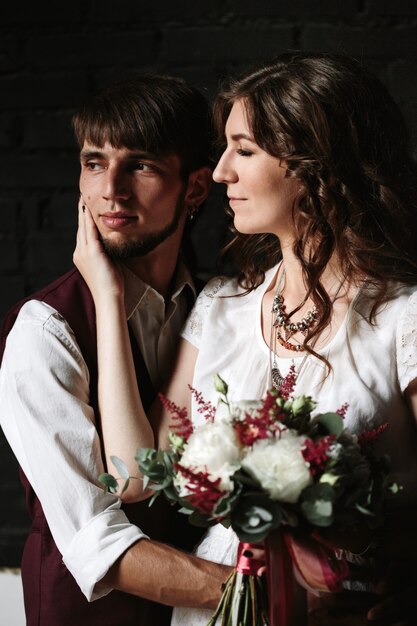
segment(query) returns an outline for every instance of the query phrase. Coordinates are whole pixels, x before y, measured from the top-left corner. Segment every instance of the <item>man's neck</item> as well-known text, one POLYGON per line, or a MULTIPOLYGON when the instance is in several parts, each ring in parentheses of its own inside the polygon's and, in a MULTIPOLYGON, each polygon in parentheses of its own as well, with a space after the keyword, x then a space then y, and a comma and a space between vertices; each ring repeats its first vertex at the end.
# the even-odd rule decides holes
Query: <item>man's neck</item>
POLYGON ((134 257, 123 262, 127 267, 145 283, 150 286, 163 296, 167 297, 170 291, 175 270, 177 265, 179 253, 179 244, 166 245, 162 244, 153 251, 142 257, 134 257))

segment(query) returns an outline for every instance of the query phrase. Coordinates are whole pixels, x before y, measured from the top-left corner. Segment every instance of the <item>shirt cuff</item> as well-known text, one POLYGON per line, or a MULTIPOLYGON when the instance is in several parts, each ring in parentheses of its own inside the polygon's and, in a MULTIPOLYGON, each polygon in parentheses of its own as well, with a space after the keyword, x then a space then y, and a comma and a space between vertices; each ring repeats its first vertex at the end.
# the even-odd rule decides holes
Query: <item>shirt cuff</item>
POLYGON ((143 538, 149 539, 137 526, 130 523, 124 512, 119 509, 111 509, 103 512, 94 518, 75 535, 68 548, 63 555, 63 562, 74 577, 81 590, 89 602, 108 594, 113 589, 100 581, 120 556, 133 544, 143 538))

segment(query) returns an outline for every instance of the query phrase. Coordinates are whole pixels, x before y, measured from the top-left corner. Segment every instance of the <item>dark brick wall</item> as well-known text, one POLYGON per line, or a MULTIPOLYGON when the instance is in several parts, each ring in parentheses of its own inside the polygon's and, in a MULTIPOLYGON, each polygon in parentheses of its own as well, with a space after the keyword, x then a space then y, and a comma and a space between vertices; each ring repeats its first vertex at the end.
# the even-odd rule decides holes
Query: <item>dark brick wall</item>
MULTIPOLYGON (((409 0, 157 0, 153 2, 138 0, 71 0, 70 2, 2 3, 0 13, 0 318, 13 302, 52 279, 70 267, 75 232, 78 165, 77 154, 70 130, 70 119, 74 108, 99 86, 138 70, 155 71, 180 75, 204 89, 212 97, 220 80, 228 74, 288 49, 304 49, 347 53, 362 59, 388 86, 402 108, 417 141, 417 2, 409 0)), ((17 564, 26 523, 11 453, 0 437, 0 501, 0 566, 17 564)), ((197 244, 197 262, 201 274, 206 277, 216 272, 215 259, 224 234, 224 222, 219 191, 214 190, 204 213, 197 222, 194 237, 197 244)))

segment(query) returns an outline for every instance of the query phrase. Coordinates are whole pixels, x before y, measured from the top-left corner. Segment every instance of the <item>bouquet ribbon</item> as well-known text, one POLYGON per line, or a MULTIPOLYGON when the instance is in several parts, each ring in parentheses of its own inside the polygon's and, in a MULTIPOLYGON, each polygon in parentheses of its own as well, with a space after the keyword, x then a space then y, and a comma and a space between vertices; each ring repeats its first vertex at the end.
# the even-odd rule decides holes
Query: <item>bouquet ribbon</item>
POLYGON ((348 574, 348 566, 345 560, 336 558, 335 549, 321 541, 318 536, 300 536, 278 529, 270 534, 265 542, 266 552, 270 626, 289 626, 291 621, 294 587, 294 566, 308 588, 318 591, 327 592, 334 592, 342 589, 342 582, 348 574))

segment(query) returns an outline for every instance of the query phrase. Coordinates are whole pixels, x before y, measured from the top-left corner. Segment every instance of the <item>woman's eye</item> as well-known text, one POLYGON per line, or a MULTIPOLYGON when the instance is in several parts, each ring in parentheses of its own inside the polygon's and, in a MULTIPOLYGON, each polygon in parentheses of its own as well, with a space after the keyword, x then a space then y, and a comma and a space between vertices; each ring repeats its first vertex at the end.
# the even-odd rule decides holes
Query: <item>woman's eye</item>
POLYGON ((238 149, 237 152, 240 156, 246 157, 250 157, 253 153, 252 151, 243 149, 238 149))

